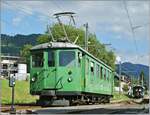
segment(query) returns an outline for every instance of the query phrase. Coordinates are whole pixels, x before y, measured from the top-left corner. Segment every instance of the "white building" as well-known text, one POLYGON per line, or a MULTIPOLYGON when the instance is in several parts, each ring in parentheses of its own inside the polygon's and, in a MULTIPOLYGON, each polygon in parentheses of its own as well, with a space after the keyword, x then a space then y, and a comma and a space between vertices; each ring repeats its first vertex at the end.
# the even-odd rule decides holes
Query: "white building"
POLYGON ((13 74, 12 70, 15 68, 16 68, 17 72, 15 75, 16 80, 26 80, 27 78, 27 65, 23 63, 19 60, 21 60, 21 57, 15 56, 1 56, 1 77, 8 79, 10 74, 10 78, 13 74))

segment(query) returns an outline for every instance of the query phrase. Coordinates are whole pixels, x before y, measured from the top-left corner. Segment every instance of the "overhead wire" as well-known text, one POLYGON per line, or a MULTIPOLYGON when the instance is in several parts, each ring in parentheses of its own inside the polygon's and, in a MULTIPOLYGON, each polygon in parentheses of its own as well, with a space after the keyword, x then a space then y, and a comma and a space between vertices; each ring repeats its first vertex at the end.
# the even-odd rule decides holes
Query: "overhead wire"
MULTIPOLYGON (((129 13, 125 0, 123 0, 124 7, 127 14, 128 20, 129 20, 129 24, 131 29, 132 34, 132 38, 134 42, 135 49, 136 53, 135 51, 136 55, 136 60, 138 60, 138 50, 137 43, 135 37, 134 28, 132 24, 132 23, 129 13)), ((136 73, 137 73, 138 76, 138 69, 136 73)))
POLYGON ((132 38, 134 41, 135 49, 136 53, 138 53, 138 49, 136 39, 135 40, 134 28, 132 24, 132 23, 128 10, 125 0, 123 0, 124 7, 127 14, 128 20, 129 20, 129 24, 131 29, 132 34, 132 38))
MULTIPOLYGON (((5 1, 3 1, 4 4, 8 6, 12 6, 10 7, 14 6, 14 8, 20 10, 18 11, 22 11, 20 12, 25 14, 25 15, 30 13, 25 12, 26 9, 22 7, 17 6, 17 8, 15 4, 11 4, 5 1)), ((44 14, 40 12, 37 12, 43 16, 45 16, 47 18, 55 18, 48 15, 44 14)), ((36 19, 37 19, 37 16, 31 15, 29 16, 32 17, 36 19)), ((7 20, 6 22, 5 20, 4 22, 8 24, 7 20)), ((16 26, 14 26, 11 24, 14 28, 16 26)), ((29 20, 29 17, 25 17, 28 18, 29 20)))
MULTIPOLYGON (((16 4, 12 3, 14 4, 11 4, 5 1, 3 1, 3 3, 9 6, 14 6, 16 10, 17 8, 18 10, 23 12, 25 14, 30 14, 26 12, 24 11, 26 10, 28 10, 23 7, 21 7, 17 6, 16 8, 16 4)), ((40 15, 44 16, 48 18, 55 18, 53 17, 40 12, 37 13, 42 14, 40 15)), ((37 19, 37 16, 31 15, 29 16, 33 17, 37 19)))
POLYGON ((55 0, 51 0, 52 3, 59 9, 63 12, 65 10, 58 4, 57 3, 55 0))

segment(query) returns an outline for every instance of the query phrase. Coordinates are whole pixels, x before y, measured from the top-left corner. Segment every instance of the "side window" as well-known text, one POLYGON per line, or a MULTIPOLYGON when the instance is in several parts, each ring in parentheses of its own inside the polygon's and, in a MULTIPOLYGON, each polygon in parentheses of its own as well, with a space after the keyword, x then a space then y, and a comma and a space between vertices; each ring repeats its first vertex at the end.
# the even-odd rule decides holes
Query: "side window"
POLYGON ((55 61, 54 58, 55 60, 54 55, 54 51, 48 51, 48 65, 49 67, 53 67, 55 65, 55 61))
POLYGON ((90 65, 91 76, 94 76, 94 62, 91 62, 90 65))
POLYGON ((43 56, 43 52, 39 52, 37 53, 33 53, 32 56, 32 67, 43 67, 44 61, 43 56))
POLYGON ((105 68, 103 69, 104 73, 104 78, 106 81, 106 72, 105 68))
POLYGON ((99 70, 100 69, 98 64, 96 64, 96 75, 98 78, 100 73, 99 70))
POLYGON ((107 79, 109 82, 109 71, 107 69, 107 79))
POLYGON ((100 70, 100 77, 102 80, 103 76, 103 69, 101 65, 100 70))
POLYGON ((111 75, 112 73, 110 71, 109 76, 109 80, 111 80, 111 75))
POLYGON ((78 67, 80 67, 81 66, 82 54, 81 52, 78 52, 78 67))
POLYGON ((59 54, 59 65, 62 66, 66 66, 70 67, 71 66, 75 66, 75 52, 73 51, 60 51, 59 54))

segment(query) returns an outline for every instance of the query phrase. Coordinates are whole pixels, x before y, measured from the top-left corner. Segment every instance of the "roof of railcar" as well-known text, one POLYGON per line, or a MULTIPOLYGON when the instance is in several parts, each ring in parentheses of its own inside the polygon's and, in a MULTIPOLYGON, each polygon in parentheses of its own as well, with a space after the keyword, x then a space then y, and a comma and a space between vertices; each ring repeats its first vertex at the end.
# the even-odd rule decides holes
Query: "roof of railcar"
POLYGON ((37 45, 32 47, 31 50, 45 49, 50 48, 74 48, 79 49, 87 54, 96 60, 101 63, 105 66, 109 68, 111 71, 112 69, 112 68, 104 63, 104 62, 95 57, 87 51, 80 47, 80 46, 67 42, 48 42, 50 43, 45 43, 37 45))

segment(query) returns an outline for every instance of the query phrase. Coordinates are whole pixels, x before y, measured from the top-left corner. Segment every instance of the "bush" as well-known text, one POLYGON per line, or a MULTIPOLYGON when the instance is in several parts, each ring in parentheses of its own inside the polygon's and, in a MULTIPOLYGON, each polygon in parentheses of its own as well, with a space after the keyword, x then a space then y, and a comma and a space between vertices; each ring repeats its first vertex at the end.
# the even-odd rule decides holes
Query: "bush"
POLYGON ((123 87, 123 91, 127 92, 129 90, 128 85, 124 85, 123 87))

